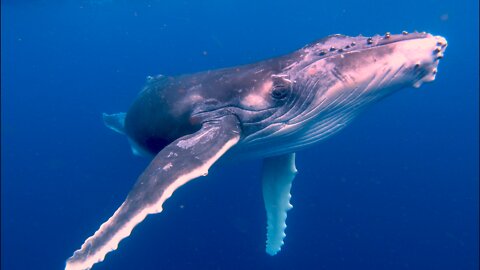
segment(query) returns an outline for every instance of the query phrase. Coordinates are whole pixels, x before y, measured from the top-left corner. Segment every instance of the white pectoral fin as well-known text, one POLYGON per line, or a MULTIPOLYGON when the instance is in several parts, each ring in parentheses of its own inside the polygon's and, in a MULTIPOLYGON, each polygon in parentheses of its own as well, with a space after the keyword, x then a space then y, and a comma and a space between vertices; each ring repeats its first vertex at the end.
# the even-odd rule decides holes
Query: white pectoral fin
POLYGON ((263 162, 262 182, 264 202, 267 215, 267 229, 266 252, 272 256, 278 253, 284 243, 286 225, 287 211, 292 208, 290 201, 291 196, 290 191, 293 179, 294 179, 297 172, 295 165, 295 153, 278 156, 265 158, 263 162))
POLYGON ((79 250, 75 252, 67 261, 65 270, 77 270, 90 269, 94 264, 103 260, 106 254, 116 249, 120 241, 129 236, 134 227, 145 219, 147 215, 161 212, 163 203, 169 198, 176 189, 191 180, 207 174, 210 167, 229 149, 237 143, 240 137, 240 130, 237 118, 231 115, 227 115, 215 120, 204 123, 201 129, 193 134, 182 137, 176 140, 159 152, 139 178, 126 199, 110 219, 101 225, 94 235, 87 239, 79 250))

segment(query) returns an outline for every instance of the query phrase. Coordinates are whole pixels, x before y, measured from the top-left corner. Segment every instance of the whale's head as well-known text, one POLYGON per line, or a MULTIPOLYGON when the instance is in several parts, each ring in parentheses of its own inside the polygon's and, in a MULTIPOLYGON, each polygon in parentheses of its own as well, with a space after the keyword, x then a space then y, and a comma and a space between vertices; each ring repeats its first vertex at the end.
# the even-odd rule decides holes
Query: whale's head
POLYGON ((354 85, 365 81, 374 83, 367 90, 380 90, 397 86, 403 87, 412 86, 417 88, 424 82, 434 81, 438 64, 442 58, 447 45, 445 38, 427 33, 410 33, 404 32, 401 34, 393 35, 389 33, 368 37, 361 36, 351 37, 340 35, 333 35, 308 45, 295 53, 299 60, 288 72, 291 77, 297 79, 299 82, 322 79, 329 76, 325 73, 330 73, 335 77, 331 80, 347 84, 351 81, 354 85), (375 84, 378 79, 382 81, 375 84))
POLYGON ((291 54, 281 72, 272 75, 272 97, 283 101, 282 107, 268 126, 263 128, 260 133, 251 134, 245 141, 251 141, 253 145, 268 142, 272 147, 267 151, 269 155, 292 151, 327 137, 344 127, 364 107, 403 88, 412 87, 418 88, 425 82, 433 81, 437 73, 437 66, 445 51, 447 44, 445 38, 425 33, 410 33, 404 32, 396 35, 388 33, 371 37, 358 36, 354 37, 339 35, 333 35, 310 44, 291 54))

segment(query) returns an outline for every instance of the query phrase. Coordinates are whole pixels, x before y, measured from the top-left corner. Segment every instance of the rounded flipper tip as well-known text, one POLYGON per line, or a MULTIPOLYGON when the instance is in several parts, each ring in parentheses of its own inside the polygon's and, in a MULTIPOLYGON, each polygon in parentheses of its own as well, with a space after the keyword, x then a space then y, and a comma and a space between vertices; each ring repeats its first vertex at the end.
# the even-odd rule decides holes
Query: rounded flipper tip
POLYGON ((267 245, 266 252, 266 253, 270 255, 271 256, 273 256, 277 254, 280 250, 280 248, 276 248, 268 247, 267 245))

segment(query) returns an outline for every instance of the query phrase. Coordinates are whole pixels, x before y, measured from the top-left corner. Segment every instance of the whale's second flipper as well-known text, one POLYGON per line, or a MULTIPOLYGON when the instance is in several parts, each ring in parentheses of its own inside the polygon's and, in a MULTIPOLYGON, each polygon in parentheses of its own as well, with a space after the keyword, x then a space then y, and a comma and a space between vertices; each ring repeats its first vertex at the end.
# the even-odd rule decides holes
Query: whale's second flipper
POLYGON ((109 220, 102 224, 95 234, 86 240, 81 249, 76 251, 67 261, 66 270, 90 269, 96 263, 102 261, 107 253, 116 249, 120 241, 129 236, 134 227, 145 219, 147 215, 161 212, 164 201, 168 199, 176 189, 191 180, 207 174, 210 167, 229 149, 237 143, 240 137, 240 129, 238 119, 234 116, 228 115, 203 123, 201 129, 195 133, 181 137, 167 146, 159 152, 139 178, 124 202, 109 220))
MULTIPOLYGON (((125 127, 125 123, 126 113, 122 112, 121 113, 109 114, 103 113, 102 116, 105 126, 116 132, 120 134, 126 135, 125 127)), ((152 156, 147 152, 147 151, 143 149, 133 140, 129 138, 128 139, 132 153, 137 156, 150 157, 152 156)))
POLYGON ((126 113, 122 112, 121 113, 111 114, 109 114, 103 113, 102 116, 104 123, 107 127, 121 134, 125 134, 125 123, 126 113))
POLYGON ((291 194, 290 193, 292 182, 297 172, 295 165, 295 153, 278 156, 265 158, 263 162, 263 172, 262 181, 264 202, 267 215, 267 229, 266 252, 272 256, 278 253, 284 243, 287 213, 292 207, 290 203, 291 194))

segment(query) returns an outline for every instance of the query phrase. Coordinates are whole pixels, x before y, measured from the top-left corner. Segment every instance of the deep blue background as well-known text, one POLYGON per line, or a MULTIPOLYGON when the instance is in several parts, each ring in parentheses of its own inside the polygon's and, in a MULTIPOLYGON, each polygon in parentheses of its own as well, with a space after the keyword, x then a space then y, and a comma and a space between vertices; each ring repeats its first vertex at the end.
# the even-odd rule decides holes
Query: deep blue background
POLYGON ((148 160, 132 156, 126 139, 103 127, 100 113, 125 111, 141 88, 147 75, 185 73, 247 63, 289 52, 323 36, 335 33, 353 35, 420 30, 443 35, 448 39, 449 46, 439 68, 437 80, 418 89, 407 89, 374 106, 337 136, 297 154, 297 166, 300 172, 294 183, 292 203, 295 208, 289 212, 286 245, 276 257, 264 253, 265 221, 259 177, 260 160, 214 167, 209 176, 182 187, 165 205, 164 213, 150 217, 133 231, 132 236, 121 243, 120 248, 93 269, 475 269, 479 267, 478 164, 478 103, 479 71, 478 0, 423 0, 385 1, 375 4, 357 0, 327 1, 227 1, 82 1, 3 1, 1 6, 2 176, 1 204, 2 269, 63 269, 65 261, 119 206, 148 160))

